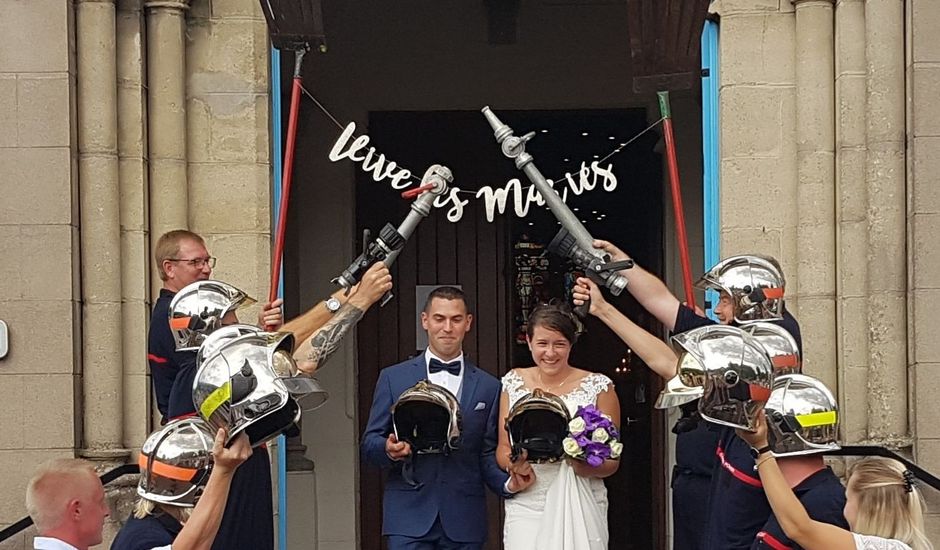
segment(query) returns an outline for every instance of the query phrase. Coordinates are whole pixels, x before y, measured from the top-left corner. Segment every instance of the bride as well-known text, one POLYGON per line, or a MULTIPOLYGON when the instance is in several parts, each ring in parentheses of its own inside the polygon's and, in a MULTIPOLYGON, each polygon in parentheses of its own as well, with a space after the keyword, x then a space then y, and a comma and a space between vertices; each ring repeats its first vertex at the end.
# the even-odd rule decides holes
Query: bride
MULTIPOLYGON (((615 474, 619 464, 616 460, 606 460, 595 468, 580 460, 565 459, 559 462, 530 465, 535 475, 535 483, 525 491, 505 501, 504 546, 506 550, 587 550, 606 549, 608 545, 607 492, 602 478, 615 474)), ((520 464, 510 462, 511 449, 504 423, 514 403, 537 388, 561 397, 573 416, 579 406, 594 405, 610 418, 619 429, 620 405, 611 380, 606 376, 573 367, 568 362, 570 351, 577 338, 577 325, 572 313, 565 306, 543 305, 535 308, 528 318, 527 341, 536 366, 512 370, 503 377, 500 404, 501 425, 496 459, 504 470, 519 470, 520 464)))

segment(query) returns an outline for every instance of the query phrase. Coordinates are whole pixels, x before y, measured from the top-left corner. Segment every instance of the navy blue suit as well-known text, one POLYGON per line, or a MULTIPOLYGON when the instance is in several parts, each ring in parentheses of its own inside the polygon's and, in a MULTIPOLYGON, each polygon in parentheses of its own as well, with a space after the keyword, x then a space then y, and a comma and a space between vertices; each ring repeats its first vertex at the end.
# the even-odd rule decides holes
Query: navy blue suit
POLYGON ((391 407, 403 392, 428 376, 425 356, 423 352, 416 357, 381 370, 376 387, 368 424, 361 442, 361 459, 366 463, 390 469, 384 492, 383 505, 383 535, 396 535, 416 538, 425 536, 434 528, 441 528, 448 539, 472 547, 482 546, 487 534, 487 517, 484 484, 498 495, 507 497, 504 486, 509 476, 498 467, 495 456, 499 410, 500 383, 495 377, 481 370, 465 359, 459 400, 462 417, 461 433, 458 449, 448 454, 427 454, 413 457, 414 478, 420 486, 412 487, 401 477, 402 462, 389 459, 384 447, 392 428, 391 407))

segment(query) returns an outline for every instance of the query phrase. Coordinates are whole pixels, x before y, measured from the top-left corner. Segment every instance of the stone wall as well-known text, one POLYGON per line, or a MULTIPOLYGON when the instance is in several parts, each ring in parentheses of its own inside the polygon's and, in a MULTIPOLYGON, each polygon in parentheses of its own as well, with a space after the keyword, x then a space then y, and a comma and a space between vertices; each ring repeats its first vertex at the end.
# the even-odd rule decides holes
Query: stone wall
MULTIPOLYGON (((909 124, 907 128, 908 182, 909 279, 909 320, 911 327, 909 354, 912 425, 916 435, 915 454, 920 464, 935 474, 940 471, 940 404, 936 398, 940 389, 940 343, 934 331, 935 306, 940 305, 940 187, 940 107, 935 100, 940 84, 940 43, 935 39, 940 31, 940 4, 926 0, 909 0, 907 4, 908 42, 907 58, 908 110, 909 124)), ((940 499, 934 491, 928 491, 930 519, 928 525, 932 541, 940 541, 940 499)))
MULTIPOLYGON (((198 0, 191 2, 2 0, 0 26, 0 233, 0 318, 10 326, 10 354, 0 361, 0 385, 6 394, 0 406, 0 461, 0 527, 25 516, 24 487, 37 463, 57 456, 86 456, 105 469, 141 445, 151 426, 149 377, 146 362, 146 336, 152 290, 150 240, 167 228, 160 224, 174 218, 159 208, 154 221, 152 200, 170 187, 186 190, 169 197, 171 211, 184 213, 172 227, 187 226, 206 235, 211 252, 221 258, 216 275, 262 299, 267 295, 270 260, 268 53, 265 23, 256 0, 198 0), (149 93, 151 80, 166 85, 165 69, 184 68, 169 86, 185 90, 185 101, 174 101, 162 88, 155 98, 149 93), (150 146, 152 138, 182 145, 179 154, 159 148, 158 163, 151 163, 150 146), (160 63, 148 64, 148 50, 160 63), (156 29, 149 43, 148 22, 156 29), (149 185, 156 174, 157 192, 149 185), (173 44, 172 34, 186 39, 173 44)), ((123 479, 108 490, 114 514, 105 531, 107 545, 134 498, 134 479, 123 479)), ((29 530, 1 545, 4 550, 27 548, 34 532, 29 530)))
MULTIPOLYGON (((48 458, 72 456, 79 442, 81 346, 79 271, 79 225, 74 106, 75 71, 72 4, 55 0, 3 1, 0 22, 0 227, 0 318, 9 325, 10 353, 0 361, 0 386, 5 394, 0 403, 0 501, 0 527, 15 522, 24 515, 25 485, 35 465, 48 458)), ((4 550, 26 548, 26 536, 19 536, 1 546, 4 550)))

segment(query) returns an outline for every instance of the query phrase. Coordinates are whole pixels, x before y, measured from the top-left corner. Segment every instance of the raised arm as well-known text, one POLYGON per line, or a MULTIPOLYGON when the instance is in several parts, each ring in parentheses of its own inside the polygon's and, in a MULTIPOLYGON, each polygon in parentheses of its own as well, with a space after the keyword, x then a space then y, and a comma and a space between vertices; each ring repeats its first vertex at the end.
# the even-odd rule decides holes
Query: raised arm
POLYGON ((223 445, 227 436, 225 429, 219 429, 216 435, 213 449, 214 465, 204 490, 190 517, 186 522, 172 544, 173 550, 209 550, 212 546, 220 526, 235 471, 237 467, 251 456, 252 450, 246 433, 239 434, 228 448, 223 445))
MULTIPOLYGON (((265 325, 270 330, 276 330, 294 333, 296 341, 302 342, 310 338, 314 332, 326 324, 333 317, 333 313, 328 310, 324 301, 321 301, 299 316, 285 323, 281 327, 271 326, 272 322, 265 325)), ((345 295, 344 290, 340 288, 330 296, 339 300, 341 304, 345 304, 350 296, 345 295)), ((266 319, 271 316, 267 309, 263 313, 266 319)), ((269 304, 273 307, 276 303, 269 304)))
POLYGON ((299 370, 305 374, 311 375, 326 362, 339 347, 342 339, 347 333, 362 317, 367 309, 392 288, 391 275, 382 262, 377 262, 365 273, 357 288, 353 291, 345 304, 308 339, 304 340, 294 353, 299 370))
MULTIPOLYGON (((765 493, 777 520, 787 536, 807 550, 855 550, 856 546, 851 532, 830 524, 819 522, 812 519, 791 489, 772 454, 768 452, 759 456, 756 462, 758 471, 765 493)), ((768 444, 766 418, 762 410, 758 415, 756 432, 752 433, 737 429, 737 435, 755 448, 763 448, 768 444)))
MULTIPOLYGON (((680 302, 660 279, 637 264, 632 268, 619 272, 630 281, 626 288, 636 300, 665 326, 671 331, 674 327, 680 302)), ((610 242, 602 240, 595 240, 593 244, 595 248, 603 250, 611 256, 612 261, 631 259, 628 255, 610 242)))
POLYGON ((668 380, 675 376, 678 358, 671 348, 659 338, 637 325, 605 300, 599 287, 592 281, 586 278, 578 278, 577 283, 573 290, 574 304, 579 305, 583 304, 585 300, 590 299, 590 313, 600 319, 616 334, 661 378, 668 380))

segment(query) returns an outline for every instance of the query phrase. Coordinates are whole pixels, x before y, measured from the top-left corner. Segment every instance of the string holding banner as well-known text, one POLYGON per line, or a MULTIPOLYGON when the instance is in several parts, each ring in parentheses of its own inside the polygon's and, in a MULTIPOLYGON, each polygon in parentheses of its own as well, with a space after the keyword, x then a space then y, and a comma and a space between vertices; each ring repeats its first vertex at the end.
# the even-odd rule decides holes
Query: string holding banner
MULTIPOLYGON (((387 181, 392 189, 401 190, 420 185, 421 181, 416 181, 411 170, 388 158, 371 145, 369 135, 356 135, 356 122, 350 122, 344 126, 304 87, 303 92, 313 101, 320 110, 334 122, 341 132, 327 156, 332 163, 347 160, 357 163, 377 183, 387 181)), ((455 223, 461 220, 469 199, 462 199, 461 194, 484 200, 484 211, 487 222, 493 223, 497 214, 506 214, 509 196, 512 196, 512 212, 520 218, 527 216, 533 205, 540 207, 545 206, 545 199, 534 185, 524 186, 518 178, 513 178, 501 187, 484 185, 473 191, 451 186, 445 195, 436 198, 433 204, 435 208, 447 210, 445 215, 448 221, 455 223)), ((611 163, 602 164, 660 123, 662 119, 656 121, 600 159, 589 163, 582 162, 576 173, 567 172, 560 178, 547 180, 564 203, 571 195, 579 196, 586 192, 601 189, 606 192, 615 192, 618 182, 611 163), (553 188, 557 182, 564 182, 564 186, 559 189, 553 188)))

